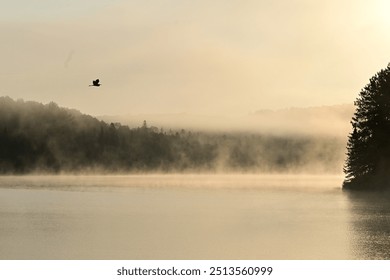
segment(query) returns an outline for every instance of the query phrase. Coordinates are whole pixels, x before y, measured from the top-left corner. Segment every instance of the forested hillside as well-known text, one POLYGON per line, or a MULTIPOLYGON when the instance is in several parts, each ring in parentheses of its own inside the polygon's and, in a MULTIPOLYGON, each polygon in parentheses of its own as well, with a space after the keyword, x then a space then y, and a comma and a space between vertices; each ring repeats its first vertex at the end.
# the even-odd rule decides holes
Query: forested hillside
POLYGON ((232 172, 325 172, 338 173, 342 171, 345 144, 343 139, 329 137, 287 136, 276 136, 244 133, 201 133, 182 130, 168 131, 148 125, 146 121, 138 127, 132 128, 116 123, 109 124, 75 110, 63 108, 54 103, 44 104, 21 100, 15 101, 8 97, 0 97, 0 174, 22 174, 36 172, 52 173, 67 172, 156 172, 164 171, 173 172, 232 172))

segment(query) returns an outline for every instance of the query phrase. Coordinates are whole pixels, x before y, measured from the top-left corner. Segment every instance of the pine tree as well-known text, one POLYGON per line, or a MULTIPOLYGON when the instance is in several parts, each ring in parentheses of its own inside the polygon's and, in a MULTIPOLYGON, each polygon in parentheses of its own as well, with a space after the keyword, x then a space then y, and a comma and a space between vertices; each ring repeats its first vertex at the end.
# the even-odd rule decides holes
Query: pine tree
POLYGON ((371 78, 369 83, 362 89, 355 103, 356 109, 351 122, 353 130, 349 137, 347 147, 347 159, 344 168, 346 176, 344 183, 344 188, 357 189, 379 189, 390 188, 390 63, 387 67, 379 72, 371 78))

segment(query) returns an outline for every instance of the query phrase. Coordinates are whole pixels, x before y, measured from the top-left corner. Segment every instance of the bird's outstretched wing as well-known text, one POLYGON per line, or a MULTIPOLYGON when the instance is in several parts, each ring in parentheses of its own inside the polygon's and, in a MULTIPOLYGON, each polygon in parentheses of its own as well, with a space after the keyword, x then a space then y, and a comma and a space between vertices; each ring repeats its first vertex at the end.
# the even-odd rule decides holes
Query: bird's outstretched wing
POLYGON ((100 86, 99 81, 99 79, 94 80, 92 81, 92 85, 88 85, 90 86, 94 86, 99 87, 100 86))

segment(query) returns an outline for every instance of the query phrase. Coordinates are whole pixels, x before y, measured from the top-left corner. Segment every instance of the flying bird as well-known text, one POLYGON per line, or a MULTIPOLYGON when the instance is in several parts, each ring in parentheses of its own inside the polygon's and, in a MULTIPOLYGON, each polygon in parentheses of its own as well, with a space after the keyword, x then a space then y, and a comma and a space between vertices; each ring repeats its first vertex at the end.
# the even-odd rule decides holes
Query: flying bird
POLYGON ((93 80, 92 85, 88 85, 90 86, 94 86, 98 87, 102 84, 99 84, 99 79, 95 79, 97 80, 93 80))

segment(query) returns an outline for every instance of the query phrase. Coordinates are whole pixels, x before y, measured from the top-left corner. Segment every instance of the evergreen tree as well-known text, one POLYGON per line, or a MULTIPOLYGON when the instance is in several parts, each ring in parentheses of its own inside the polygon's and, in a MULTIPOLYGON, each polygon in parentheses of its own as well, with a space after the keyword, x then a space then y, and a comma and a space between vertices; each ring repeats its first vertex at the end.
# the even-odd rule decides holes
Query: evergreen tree
POLYGON ((376 74, 371 78, 369 83, 362 89, 355 103, 356 109, 351 122, 353 130, 349 137, 347 147, 347 159, 344 168, 346 176, 343 187, 353 189, 382 189, 390 187, 390 63, 387 67, 376 74))

